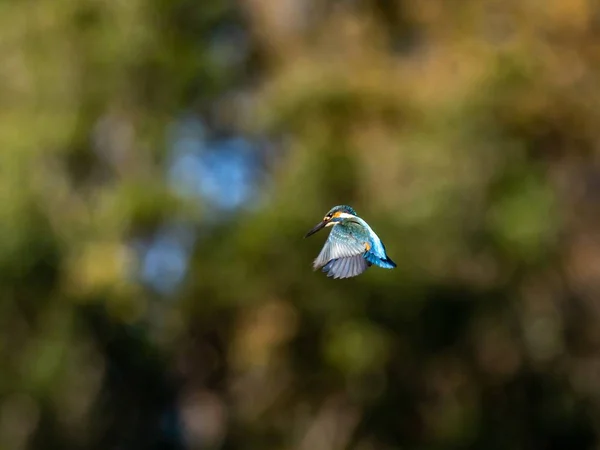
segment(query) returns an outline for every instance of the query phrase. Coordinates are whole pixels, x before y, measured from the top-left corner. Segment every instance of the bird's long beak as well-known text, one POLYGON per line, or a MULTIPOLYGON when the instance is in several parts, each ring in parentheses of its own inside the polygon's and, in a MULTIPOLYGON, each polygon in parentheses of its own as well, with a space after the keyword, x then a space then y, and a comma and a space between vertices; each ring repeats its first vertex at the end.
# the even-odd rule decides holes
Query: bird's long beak
POLYGON ((308 232, 305 236, 305 238, 306 238, 314 234, 320 230, 325 227, 328 222, 325 220, 323 220, 308 232))

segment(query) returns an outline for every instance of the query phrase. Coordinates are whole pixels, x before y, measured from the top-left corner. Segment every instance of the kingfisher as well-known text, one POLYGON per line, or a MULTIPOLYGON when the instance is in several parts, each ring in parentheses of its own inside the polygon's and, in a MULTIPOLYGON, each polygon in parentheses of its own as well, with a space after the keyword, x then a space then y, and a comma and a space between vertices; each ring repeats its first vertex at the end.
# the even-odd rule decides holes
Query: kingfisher
POLYGON ((345 205, 340 205, 332 208, 318 224, 305 235, 305 239, 326 227, 332 227, 330 234, 318 257, 314 260, 313 267, 316 270, 320 268, 330 277, 336 278, 349 278, 363 273, 369 266, 374 265, 391 270, 397 266, 387 255, 383 243, 366 221, 359 217, 352 207, 345 205))

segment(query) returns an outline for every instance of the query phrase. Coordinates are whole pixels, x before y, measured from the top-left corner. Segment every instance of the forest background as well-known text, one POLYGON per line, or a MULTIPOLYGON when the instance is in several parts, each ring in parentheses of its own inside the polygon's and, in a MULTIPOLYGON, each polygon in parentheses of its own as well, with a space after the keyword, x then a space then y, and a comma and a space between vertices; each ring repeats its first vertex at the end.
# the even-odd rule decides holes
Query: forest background
POLYGON ((452 3, 440 0, 222 0, 11 0, 0 7, 0 449, 297 449, 301 450, 482 449, 600 449, 600 8, 590 0, 467 0, 452 3), (351 204, 376 230, 398 268, 392 271, 373 268, 357 278, 333 281, 310 267, 326 236, 301 237, 336 204, 351 204))

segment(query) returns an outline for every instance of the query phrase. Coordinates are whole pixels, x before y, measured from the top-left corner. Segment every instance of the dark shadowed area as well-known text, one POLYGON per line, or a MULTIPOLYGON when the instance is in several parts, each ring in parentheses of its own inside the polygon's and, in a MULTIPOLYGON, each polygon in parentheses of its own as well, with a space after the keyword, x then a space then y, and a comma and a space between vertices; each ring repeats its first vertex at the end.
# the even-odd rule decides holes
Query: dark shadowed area
POLYGON ((0 450, 84 450, 442 450, 600 449, 600 9, 593 1, 475 0, 238 0, 6 0, 0 9, 0 450), (357 278, 333 281, 311 267, 329 231, 302 239, 333 205, 349 204, 377 231, 397 269, 371 268, 357 278))

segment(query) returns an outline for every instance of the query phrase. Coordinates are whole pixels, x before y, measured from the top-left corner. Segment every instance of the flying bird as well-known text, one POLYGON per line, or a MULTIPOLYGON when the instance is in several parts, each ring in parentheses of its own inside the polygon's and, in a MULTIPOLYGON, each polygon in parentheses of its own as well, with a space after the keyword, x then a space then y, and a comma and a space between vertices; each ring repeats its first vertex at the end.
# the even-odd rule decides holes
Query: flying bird
POLYGON ((362 273, 369 267, 373 265, 388 269, 396 268, 396 264, 387 256, 385 248, 381 240, 370 227, 367 222, 360 218, 352 207, 345 205, 340 205, 332 208, 325 216, 322 221, 306 234, 305 239, 326 227, 333 227, 318 257, 314 260, 313 267, 316 270, 320 268, 330 277, 337 278, 348 278, 356 276, 362 273))

